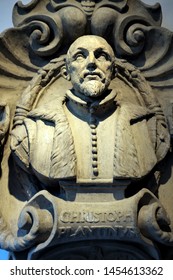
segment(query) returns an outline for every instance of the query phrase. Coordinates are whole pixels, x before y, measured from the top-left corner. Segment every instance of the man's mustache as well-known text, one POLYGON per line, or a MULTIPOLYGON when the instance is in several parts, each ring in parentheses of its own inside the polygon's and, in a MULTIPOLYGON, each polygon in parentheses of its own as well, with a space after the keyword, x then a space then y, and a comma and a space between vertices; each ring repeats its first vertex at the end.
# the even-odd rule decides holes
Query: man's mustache
POLYGON ((88 72, 84 72, 84 75, 83 73, 82 78, 84 78, 84 79, 88 76, 97 76, 101 79, 104 79, 104 74, 100 71, 86 71, 88 72))

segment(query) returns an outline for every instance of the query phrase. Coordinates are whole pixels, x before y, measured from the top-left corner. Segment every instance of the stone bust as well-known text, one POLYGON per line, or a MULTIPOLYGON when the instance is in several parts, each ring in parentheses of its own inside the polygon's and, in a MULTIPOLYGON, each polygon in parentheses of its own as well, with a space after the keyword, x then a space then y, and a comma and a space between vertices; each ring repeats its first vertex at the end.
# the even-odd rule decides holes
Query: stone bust
MULTIPOLYGON (((29 175, 29 185, 33 184, 36 189, 42 188, 51 189, 57 187, 58 182, 66 180, 80 184, 109 184, 115 184, 119 180, 131 181, 143 178, 152 171, 156 164, 164 158, 169 148, 169 138, 163 114, 157 102, 152 96, 152 92, 145 79, 141 78, 139 71, 133 70, 133 78, 117 78, 117 64, 113 50, 106 40, 98 36, 88 35, 79 38, 71 45, 66 56, 65 63, 60 69, 61 74, 68 82, 67 90, 60 94, 54 85, 54 98, 43 92, 38 94, 33 108, 28 110, 26 115, 19 124, 15 124, 12 133, 11 148, 17 165, 29 175), (47 101, 39 102, 45 94, 47 101), (36 177, 38 181, 32 180, 31 176, 36 177), (73 87, 70 89, 70 82, 73 87)), ((46 87, 48 92, 54 83, 49 83, 46 87)))
POLYGON ((11 252, 11 258, 33 260, 64 259, 172 259, 173 223, 172 188, 173 184, 171 139, 173 135, 173 106, 172 99, 173 77, 172 73, 173 55, 171 51, 172 32, 161 27, 162 15, 160 5, 148 6, 139 0, 125 1, 58 1, 52 0, 34 1, 25 5, 19 1, 14 5, 13 14, 14 28, 4 31, 0 39, 0 97, 0 247, 11 252))

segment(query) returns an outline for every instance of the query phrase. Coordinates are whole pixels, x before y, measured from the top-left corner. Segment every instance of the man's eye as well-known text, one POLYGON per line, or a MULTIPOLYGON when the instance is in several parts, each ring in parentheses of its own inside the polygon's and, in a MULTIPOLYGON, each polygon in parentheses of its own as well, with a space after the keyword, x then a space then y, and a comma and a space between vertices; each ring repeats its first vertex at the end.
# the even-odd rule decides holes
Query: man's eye
POLYGON ((103 53, 99 55, 98 58, 100 60, 107 60, 107 58, 106 54, 103 53))
POLYGON ((85 59, 85 55, 82 53, 77 53, 74 58, 76 60, 80 60, 78 61, 83 60, 85 59))
POLYGON ((102 61, 109 60, 108 55, 104 52, 98 52, 96 55, 96 59, 102 61))

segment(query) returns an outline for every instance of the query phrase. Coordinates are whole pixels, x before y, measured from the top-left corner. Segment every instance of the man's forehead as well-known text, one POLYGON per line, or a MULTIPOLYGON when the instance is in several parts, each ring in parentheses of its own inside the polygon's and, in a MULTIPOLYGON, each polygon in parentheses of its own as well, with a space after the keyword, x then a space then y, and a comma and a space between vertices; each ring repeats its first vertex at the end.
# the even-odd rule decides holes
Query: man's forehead
POLYGON ((84 36, 79 38, 71 45, 71 46, 69 49, 69 54, 71 54, 79 50, 86 50, 91 51, 102 50, 111 54, 112 55, 114 55, 113 51, 111 47, 103 38, 96 36, 84 36))

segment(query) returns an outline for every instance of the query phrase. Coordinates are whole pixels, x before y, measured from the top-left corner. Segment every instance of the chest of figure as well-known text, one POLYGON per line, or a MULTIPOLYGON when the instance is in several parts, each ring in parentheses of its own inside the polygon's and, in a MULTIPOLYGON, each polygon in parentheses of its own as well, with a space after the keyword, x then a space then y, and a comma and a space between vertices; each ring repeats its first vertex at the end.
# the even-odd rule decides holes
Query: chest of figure
POLYGON ((94 113, 87 113, 86 118, 81 118, 72 112, 65 106, 63 112, 64 117, 57 118, 54 124, 40 120, 36 121, 31 134, 31 128, 29 137, 30 141, 30 164, 36 174, 45 178, 56 180, 63 179, 76 178, 77 183, 106 184, 110 184, 115 179, 140 178, 152 170, 157 161, 153 145, 151 142, 146 119, 144 118, 131 124, 130 121, 131 117, 128 110, 119 107, 106 117, 95 116, 94 113))
POLYGON ((65 110, 73 137, 77 161, 76 177, 78 183, 104 183, 112 183, 114 179, 140 178, 145 175, 153 168, 157 161, 153 145, 152 145, 147 125, 147 122, 145 118, 133 124, 130 123, 130 116, 127 109, 118 107, 110 115, 105 118, 100 117, 92 113, 88 113, 87 117, 83 120, 73 114, 66 108, 65 110))
POLYGON ((114 150, 115 146, 115 134, 117 118, 117 112, 115 112, 104 119, 89 112, 85 119, 81 119, 74 115, 66 108, 65 110, 70 126, 73 137, 77 161, 77 175, 76 173, 78 183, 111 183, 113 180, 114 150))

